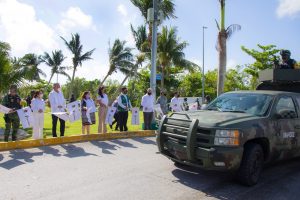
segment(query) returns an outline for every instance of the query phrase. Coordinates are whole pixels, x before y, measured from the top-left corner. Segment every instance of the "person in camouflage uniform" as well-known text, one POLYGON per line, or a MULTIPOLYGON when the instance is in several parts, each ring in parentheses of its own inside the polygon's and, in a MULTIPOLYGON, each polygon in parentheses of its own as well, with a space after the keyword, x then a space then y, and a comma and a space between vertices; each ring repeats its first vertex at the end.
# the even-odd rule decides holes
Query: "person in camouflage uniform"
POLYGON ((8 143, 9 135, 12 127, 12 141, 16 141, 17 139, 17 132, 19 128, 20 124, 20 121, 18 115, 16 111, 17 110, 22 108, 21 103, 21 99, 17 94, 17 86, 15 85, 11 85, 10 88, 9 94, 6 95, 3 100, 2 105, 7 107, 8 108, 12 109, 11 110, 9 113, 4 115, 5 124, 4 141, 8 143))
POLYGON ((291 59, 291 52, 288 50, 281 50, 280 52, 281 58, 281 62, 277 64, 277 68, 282 69, 295 69, 296 67, 297 62, 293 59, 291 59))

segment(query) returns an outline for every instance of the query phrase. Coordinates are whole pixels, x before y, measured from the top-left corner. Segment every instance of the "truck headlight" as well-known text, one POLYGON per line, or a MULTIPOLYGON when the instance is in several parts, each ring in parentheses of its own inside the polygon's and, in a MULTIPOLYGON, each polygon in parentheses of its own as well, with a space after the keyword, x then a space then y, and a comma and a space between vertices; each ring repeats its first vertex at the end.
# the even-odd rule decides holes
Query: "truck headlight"
POLYGON ((238 146, 240 142, 239 143, 240 132, 237 130, 217 130, 215 135, 214 144, 220 146, 238 146))

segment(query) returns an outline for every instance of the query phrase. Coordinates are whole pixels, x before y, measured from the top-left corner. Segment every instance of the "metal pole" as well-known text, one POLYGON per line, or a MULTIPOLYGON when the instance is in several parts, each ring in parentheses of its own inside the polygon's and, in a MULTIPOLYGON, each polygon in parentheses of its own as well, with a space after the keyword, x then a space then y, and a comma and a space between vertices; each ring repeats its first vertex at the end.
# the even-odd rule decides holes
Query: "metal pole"
POLYGON ((205 76, 204 65, 205 57, 204 59, 205 53, 205 47, 204 49, 205 45, 204 47, 205 40, 204 37, 205 39, 204 30, 208 27, 203 26, 202 29, 203 27, 203 56, 202 71, 202 104, 204 103, 205 93, 204 94, 205 86, 205 76))
POLYGON ((156 98, 156 65, 157 47, 157 32, 158 14, 158 0, 153 0, 153 5, 154 19, 152 23, 152 38, 151 57, 151 71, 150 82, 150 86, 152 90, 152 93, 154 97, 155 100, 156 98))

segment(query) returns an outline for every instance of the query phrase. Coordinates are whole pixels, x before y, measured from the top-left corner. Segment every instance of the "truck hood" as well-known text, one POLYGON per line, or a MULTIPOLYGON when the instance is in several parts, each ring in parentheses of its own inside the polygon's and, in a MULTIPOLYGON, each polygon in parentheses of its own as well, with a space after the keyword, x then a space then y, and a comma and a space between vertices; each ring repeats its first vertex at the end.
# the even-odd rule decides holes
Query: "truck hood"
POLYGON ((172 117, 186 119, 187 117, 185 116, 187 116, 191 119, 198 119, 199 121, 199 126, 210 127, 224 127, 239 123, 248 121, 257 120, 261 118, 262 117, 255 116, 247 113, 243 113, 225 112, 216 111, 200 110, 202 111, 189 112, 185 112, 178 114, 174 113, 172 117))

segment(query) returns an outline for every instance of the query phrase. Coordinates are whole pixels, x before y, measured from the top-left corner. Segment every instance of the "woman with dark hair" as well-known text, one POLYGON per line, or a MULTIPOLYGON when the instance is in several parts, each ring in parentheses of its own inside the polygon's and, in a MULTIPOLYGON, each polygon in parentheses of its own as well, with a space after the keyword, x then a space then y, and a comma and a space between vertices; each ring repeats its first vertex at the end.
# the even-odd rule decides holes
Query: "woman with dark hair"
POLYGON ((41 91, 36 91, 31 102, 31 108, 33 112, 33 136, 32 134, 33 139, 42 139, 43 137, 44 119, 45 103, 43 99, 43 92, 41 91))
POLYGON ((102 86, 100 88, 99 86, 98 93, 97 102, 99 105, 99 109, 98 114, 99 118, 98 133, 106 133, 107 131, 106 125, 105 123, 106 113, 107 115, 108 101, 109 103, 108 97, 105 93, 105 88, 106 87, 102 86))
POLYGON ((85 130, 86 130, 88 135, 90 132, 90 125, 95 124, 95 113, 90 113, 89 110, 95 106, 92 104, 95 104, 93 100, 91 98, 90 93, 89 91, 85 91, 82 96, 81 106, 82 114, 82 134, 85 134, 85 130))

